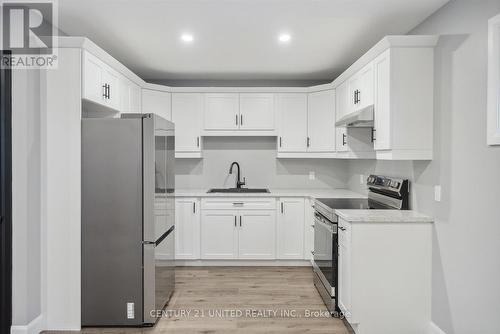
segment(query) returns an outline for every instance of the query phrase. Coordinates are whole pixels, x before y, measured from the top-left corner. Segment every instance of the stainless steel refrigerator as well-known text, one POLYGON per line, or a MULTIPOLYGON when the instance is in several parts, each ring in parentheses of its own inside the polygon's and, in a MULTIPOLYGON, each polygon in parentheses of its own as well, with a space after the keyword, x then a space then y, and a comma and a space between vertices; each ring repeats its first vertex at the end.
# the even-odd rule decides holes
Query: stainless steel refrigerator
POLYGON ((175 135, 173 124, 154 114, 125 114, 120 118, 94 119, 82 119, 82 291, 82 326, 134 326, 153 325, 156 321, 156 311, 164 308, 173 292, 175 284, 174 244, 175 212, 174 198, 175 180, 175 135))

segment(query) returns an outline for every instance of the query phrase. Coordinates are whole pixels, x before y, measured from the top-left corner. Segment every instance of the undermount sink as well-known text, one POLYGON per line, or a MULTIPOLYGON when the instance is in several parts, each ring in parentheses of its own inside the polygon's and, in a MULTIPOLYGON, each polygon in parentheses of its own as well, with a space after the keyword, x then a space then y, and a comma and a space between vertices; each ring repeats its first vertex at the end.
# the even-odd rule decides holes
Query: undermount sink
POLYGON ((212 188, 207 191, 207 193, 269 193, 269 189, 260 188, 212 188))

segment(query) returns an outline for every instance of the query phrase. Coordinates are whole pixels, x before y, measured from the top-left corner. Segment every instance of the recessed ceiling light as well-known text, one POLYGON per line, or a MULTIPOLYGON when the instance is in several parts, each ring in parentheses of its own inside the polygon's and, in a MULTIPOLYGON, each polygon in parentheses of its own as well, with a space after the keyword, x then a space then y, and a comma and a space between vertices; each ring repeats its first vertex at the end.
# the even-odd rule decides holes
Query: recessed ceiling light
POLYGON ((184 42, 189 43, 193 41, 194 39, 193 35, 191 34, 186 33, 181 35, 181 40, 184 42))
POLYGON ((291 36, 288 34, 284 33, 279 35, 279 41, 283 43, 286 43, 290 41, 291 40, 291 36))

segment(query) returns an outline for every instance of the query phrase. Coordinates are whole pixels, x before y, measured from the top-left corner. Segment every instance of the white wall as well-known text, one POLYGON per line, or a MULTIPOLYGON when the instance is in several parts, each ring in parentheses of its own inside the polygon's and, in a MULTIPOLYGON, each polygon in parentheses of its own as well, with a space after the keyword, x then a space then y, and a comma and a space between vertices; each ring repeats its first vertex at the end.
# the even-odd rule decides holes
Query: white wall
POLYGON ((345 188, 347 184, 347 161, 326 159, 276 159, 276 137, 204 137, 203 159, 176 159, 176 189, 187 188, 235 187, 236 166, 233 175, 228 174, 231 163, 236 160, 241 166, 241 176, 247 178, 247 187, 282 188, 345 188), (315 171, 316 180, 309 180, 309 171, 315 171))
POLYGON ((41 180, 40 111, 40 72, 36 70, 12 70, 12 163, 13 231, 12 324, 16 328, 26 326, 41 314, 41 238, 40 234, 41 222, 41 180))
POLYGON ((408 177, 412 182, 412 207, 435 217, 433 246, 432 319, 446 334, 492 334, 500 333, 500 259, 500 147, 487 147, 486 142, 487 25, 487 20, 500 12, 500 0, 476 1, 459 0, 450 2, 416 28, 411 34, 440 34, 441 38, 436 49, 435 65, 435 159, 431 162, 400 162, 350 161, 349 166, 350 179, 349 186, 354 190, 365 190, 359 183, 359 175, 372 173, 408 177), (434 202, 434 187, 437 183, 442 186, 442 202, 434 202))

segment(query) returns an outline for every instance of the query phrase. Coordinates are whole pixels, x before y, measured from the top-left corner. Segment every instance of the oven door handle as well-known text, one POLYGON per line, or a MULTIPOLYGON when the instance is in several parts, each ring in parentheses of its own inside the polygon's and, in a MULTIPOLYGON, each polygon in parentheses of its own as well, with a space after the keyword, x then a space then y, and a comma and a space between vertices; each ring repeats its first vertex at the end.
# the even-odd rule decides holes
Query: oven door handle
POLYGON ((315 219, 315 223, 319 224, 320 225, 324 228, 328 230, 331 234, 337 234, 337 232, 338 231, 334 230, 333 226, 330 225, 316 218, 315 219))

